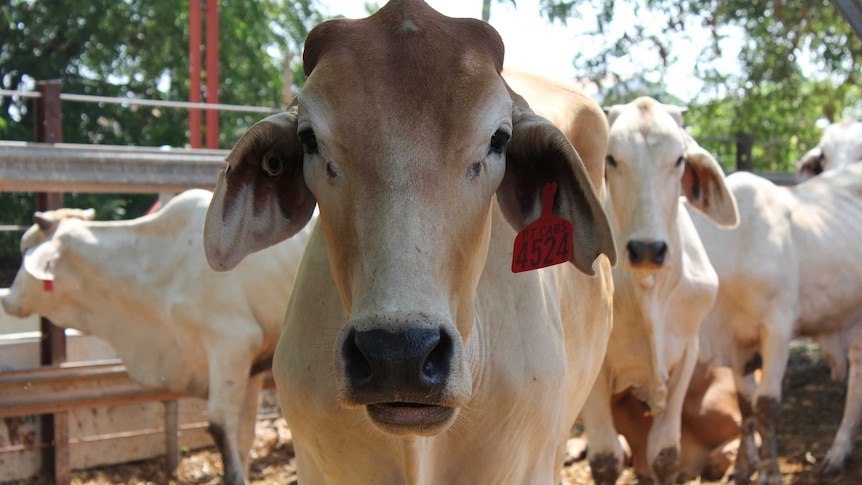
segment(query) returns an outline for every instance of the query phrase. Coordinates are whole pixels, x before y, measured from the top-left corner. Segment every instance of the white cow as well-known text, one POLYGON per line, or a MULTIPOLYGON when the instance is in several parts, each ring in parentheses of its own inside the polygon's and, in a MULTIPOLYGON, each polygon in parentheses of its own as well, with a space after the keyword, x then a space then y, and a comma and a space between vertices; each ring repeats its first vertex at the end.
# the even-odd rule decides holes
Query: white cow
POLYGON ((756 428, 762 439, 759 455, 758 484, 776 484, 780 482, 776 437, 782 382, 788 358, 790 340, 796 336, 809 336, 817 341, 832 367, 833 378, 838 381, 846 380, 849 357, 850 373, 844 419, 822 467, 823 473, 838 474, 853 450, 855 428, 862 416, 862 318, 862 272, 856 263, 862 259, 862 166, 854 163, 822 174, 791 188, 779 187, 760 177, 742 172, 728 176, 728 184, 737 199, 740 215, 739 228, 720 232, 694 211, 690 211, 720 280, 719 294, 715 306, 701 327, 701 353, 716 364, 732 366, 736 373, 745 436, 736 463, 736 483, 748 483, 755 467, 755 447, 751 438, 756 428), (762 377, 757 385, 751 372, 762 365, 762 377))
POLYGON ((36 312, 60 326, 78 329, 106 340, 123 360, 132 379, 141 384, 181 392, 208 399, 209 429, 223 457, 225 484, 242 484, 247 470, 262 380, 259 370, 268 369, 280 333, 286 306, 283 295, 291 290, 308 232, 250 258, 230 273, 215 273, 204 259, 202 235, 207 208, 212 196, 210 191, 190 190, 179 195, 157 213, 128 221, 90 221, 93 212, 68 210, 35 213, 36 224, 22 236, 23 264, 7 294, 1 296, 4 311, 22 318, 36 312))
POLYGON ((679 471, 682 407, 698 356, 698 327, 714 302, 719 281, 680 197, 681 192, 692 205, 722 227, 734 227, 738 220, 734 199, 725 186, 722 169, 712 156, 702 149, 682 128, 682 108, 662 104, 652 98, 642 97, 630 103, 609 108, 610 138, 607 155, 606 177, 608 193, 605 204, 622 261, 613 271, 614 288, 613 329, 603 367, 582 413, 589 442, 588 455, 595 481, 599 484, 614 484, 622 468, 623 455, 614 426, 611 407, 614 396, 630 390, 649 409, 654 419, 647 441, 646 459, 658 484, 674 484, 679 471))
POLYGON ((823 172, 835 169, 847 164, 862 160, 862 123, 852 119, 845 119, 840 122, 832 124, 825 129, 818 145, 806 153, 796 165, 796 177, 798 183, 823 172))
MULTIPOLYGON (((561 131, 534 113, 502 80, 503 44, 495 30, 476 19, 448 19, 418 0, 392 0, 368 19, 330 21, 317 26, 307 37, 303 62, 309 80, 287 112, 262 120, 241 138, 230 154, 208 214, 204 244, 212 266, 227 270, 253 251, 287 238, 305 225, 316 203, 321 213, 300 267, 273 366, 280 402, 295 439, 298 479, 301 484, 557 484, 569 431, 598 372, 610 332, 612 235, 595 189, 603 180, 589 177, 601 160, 591 160, 587 170, 561 131), (573 222, 573 263, 513 274, 513 245, 516 235, 544 211, 573 222), (542 197, 549 181, 558 184, 554 202, 542 197)), ((577 121, 597 138, 607 136, 607 123, 595 102, 577 121)), ((564 222, 551 230, 562 253, 569 247, 564 222)), ((537 266, 551 255, 538 248, 537 266)))

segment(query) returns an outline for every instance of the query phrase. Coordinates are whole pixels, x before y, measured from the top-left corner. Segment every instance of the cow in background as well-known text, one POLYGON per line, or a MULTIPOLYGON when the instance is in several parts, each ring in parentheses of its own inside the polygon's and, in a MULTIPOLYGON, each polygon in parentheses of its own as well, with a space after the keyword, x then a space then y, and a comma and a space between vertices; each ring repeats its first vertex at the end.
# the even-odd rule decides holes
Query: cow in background
POLYGON ((735 479, 738 484, 748 484, 756 467, 759 484, 778 485, 781 479, 777 453, 776 430, 779 419, 782 383, 788 360, 791 339, 797 336, 811 337, 817 342, 832 368, 833 379, 840 382, 847 380, 847 398, 841 426, 821 468, 823 474, 839 474, 853 450, 855 431, 862 414, 862 276, 857 263, 862 257, 862 164, 853 163, 821 174, 793 187, 780 187, 754 174, 739 171, 729 176, 727 182, 738 203, 741 224, 734 230, 720 231, 694 210, 689 211, 720 280, 719 294, 715 305, 701 327, 701 355, 715 364, 730 366, 735 372, 743 421, 743 437, 736 463, 735 479), (758 456, 753 437, 756 428, 762 440, 758 456), (753 371, 759 367, 763 369, 759 383, 755 381, 753 371))
POLYGON ((679 471, 682 405, 698 358, 698 328, 714 301, 718 288, 718 280, 680 195, 718 227, 734 227, 738 221, 735 200, 724 184, 725 177, 719 164, 682 129, 682 108, 662 104, 652 98, 642 97, 628 104, 607 109, 610 128, 606 165, 607 196, 605 204, 619 253, 625 256, 613 271, 614 286, 613 329, 603 367, 584 408, 582 415, 589 442, 588 456, 596 484, 615 484, 622 467, 623 456, 612 416, 612 402, 618 394, 629 391, 646 406, 654 420, 647 439, 646 458, 654 478, 662 485, 675 484, 679 471))
POLYGON ((141 384, 206 398, 209 428, 223 459, 225 484, 245 484, 262 380, 261 370, 269 369, 287 306, 283 295, 291 290, 309 230, 280 245, 254 255, 230 273, 213 272, 204 259, 202 236, 206 211, 212 196, 210 191, 192 190, 177 195, 158 212, 129 221, 92 221, 93 210, 66 209, 35 213, 35 224, 25 232, 20 243, 24 262, 8 292, 1 297, 5 312, 22 318, 36 312, 58 325, 92 334, 108 342, 122 359, 131 378, 141 384))
MULTIPOLYGON (((694 480, 698 477, 708 480, 719 480, 732 468, 738 448, 741 428, 741 420, 733 372, 730 368, 715 366, 698 361, 687 390, 682 408, 681 423, 680 457, 678 462, 679 480, 694 480)), ((647 458, 649 432, 654 421, 652 416, 630 390, 614 397, 612 408, 614 425, 617 431, 625 439, 631 459, 631 465, 638 477, 649 477, 652 473, 647 458)))
MULTIPOLYGON (((321 213, 299 270, 273 367, 282 408, 296 440, 298 481, 306 485, 325 484, 557 483, 569 431, 599 369, 610 332, 612 237, 595 188, 602 186, 601 167, 586 167, 561 131, 532 112, 522 98, 509 89, 501 76, 504 44, 492 27, 475 19, 448 19, 417 0, 392 0, 368 19, 330 21, 317 26, 307 37, 303 61, 308 81, 288 112, 267 118, 250 129, 232 150, 210 206, 204 239, 209 262, 226 271, 252 252, 289 237, 306 225, 316 203, 321 213), (572 263, 513 274, 513 244, 518 233, 544 213, 572 223, 572 263), (553 201, 546 191, 558 186, 553 201)), ((607 137, 607 123, 595 104, 577 121, 594 137, 607 137)))
POLYGON ((840 122, 832 124, 825 129, 818 145, 806 153, 796 165, 796 179, 798 183, 823 172, 836 169, 847 164, 862 161, 862 123, 852 119, 845 119, 840 122))

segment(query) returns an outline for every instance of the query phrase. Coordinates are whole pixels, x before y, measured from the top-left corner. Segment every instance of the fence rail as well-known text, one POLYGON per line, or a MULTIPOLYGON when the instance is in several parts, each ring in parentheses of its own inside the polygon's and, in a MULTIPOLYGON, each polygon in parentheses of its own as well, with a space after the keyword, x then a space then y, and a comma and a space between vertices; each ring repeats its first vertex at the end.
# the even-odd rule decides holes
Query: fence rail
MULTIPOLYGON (((123 97, 114 97, 65 93, 59 93, 59 99, 63 101, 103 103, 110 104, 148 106, 159 107, 193 109, 244 112, 267 113, 275 114, 283 109, 270 107, 226 104, 214 103, 192 102, 123 97)), ((30 98, 41 98, 43 93, 36 91, 24 91, 0 89, 0 96, 30 98)))
POLYGON ((167 149, 132 147, 18 142, 0 141, 0 191, 15 192, 62 192, 139 193, 177 192, 191 188, 202 188, 211 189, 215 186, 218 172, 225 164, 226 150, 183 149, 171 148, 167 149))
MULTIPOLYGON (((0 417, 8 417, 65 413, 75 409, 107 407, 156 401, 162 401, 165 410, 163 428, 123 432, 104 436, 88 437, 87 441, 99 440, 159 433, 165 433, 165 466, 169 474, 176 468, 180 458, 179 431, 200 428, 206 424, 179 425, 177 400, 189 396, 185 394, 143 386, 132 381, 120 359, 111 360, 79 362, 47 367, 0 372, 0 417)), ((12 451, 58 446, 57 442, 17 447, 12 451)), ((263 384, 264 389, 273 388, 274 382, 271 373, 266 373, 263 384)), ((77 441, 66 439, 61 448, 54 451, 68 455, 68 446, 77 441)))

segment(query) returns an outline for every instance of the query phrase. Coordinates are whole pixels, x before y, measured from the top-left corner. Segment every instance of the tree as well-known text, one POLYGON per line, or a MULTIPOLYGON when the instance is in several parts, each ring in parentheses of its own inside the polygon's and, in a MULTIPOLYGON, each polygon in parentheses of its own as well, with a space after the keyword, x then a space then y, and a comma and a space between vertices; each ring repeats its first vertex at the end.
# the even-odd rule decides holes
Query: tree
MULTIPOLYGON (((188 3, 169 0, 4 0, 0 4, 0 88, 32 90, 35 80, 61 79, 63 93, 176 100, 189 100, 188 3)), ((323 20, 312 0, 220 0, 220 103, 280 107, 284 104, 282 93, 286 72, 293 82, 302 82, 298 60, 285 68, 281 55, 299 50, 310 26, 323 20)), ((128 107, 109 104, 63 102, 63 138, 64 142, 150 146, 185 146, 188 139, 188 112, 180 109, 128 107)), ((75 207, 96 206, 99 218, 116 219, 139 216, 153 203, 155 195, 113 195, 67 194, 64 204, 75 207)), ((29 100, 17 97, 0 97, 0 139, 33 141, 33 120, 29 100)), ((26 224, 34 211, 33 195, 1 193, 0 210, 4 224, 26 224)), ((221 112, 219 146, 229 148, 249 126, 260 118, 259 114, 221 112)), ((17 234, 0 234, 0 257, 17 252, 17 234)))
MULTIPOLYGON (((757 171, 790 171, 795 160, 819 140, 818 120, 836 121, 845 116, 861 116, 858 82, 862 44, 838 10, 827 0, 561 0, 542 0, 543 10, 549 19, 595 18, 594 29, 588 35, 603 38, 600 50, 586 52, 574 60, 576 66, 601 86, 607 103, 627 101, 640 94, 652 95, 665 102, 690 105, 686 119, 695 137, 732 138, 739 132, 752 133, 755 138, 754 164, 757 171), (693 99, 676 99, 663 89, 669 67, 680 60, 681 45, 691 43, 690 29, 695 26, 704 28, 711 41, 698 55, 693 74, 704 81, 704 90, 693 99), (721 60, 726 50, 738 48, 741 73, 731 72, 721 60), (622 61, 642 67, 624 78, 612 69, 622 61), (614 24, 626 11, 632 21, 623 28, 614 24)), ((732 168, 733 157, 721 157, 726 168, 732 168)))

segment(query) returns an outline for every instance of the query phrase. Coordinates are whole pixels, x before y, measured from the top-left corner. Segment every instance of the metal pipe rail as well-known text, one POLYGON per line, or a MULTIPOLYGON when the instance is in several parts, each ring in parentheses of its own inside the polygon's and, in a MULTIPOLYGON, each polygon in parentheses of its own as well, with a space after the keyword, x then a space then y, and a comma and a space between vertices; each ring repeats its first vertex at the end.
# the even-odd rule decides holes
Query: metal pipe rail
MULTIPOLYGON (((43 367, 31 369, 6 371, 0 372, 0 416, 5 417, 46 414, 81 408, 105 407, 152 401, 166 401, 189 397, 185 394, 143 386, 131 380, 122 361, 118 359, 64 364, 58 367, 43 367)), ((264 388, 274 387, 272 376, 268 373, 264 379, 264 388)))
MULTIPOLYGON (((60 93, 59 98, 63 101, 100 103, 126 105, 149 106, 175 108, 246 112, 275 114, 284 110, 272 107, 211 103, 178 101, 123 97, 114 97, 68 93, 60 93)), ((37 91, 24 91, 0 89, 0 96, 30 98, 41 98, 43 94, 37 91)))
POLYGON ((215 186, 218 173, 225 165, 226 150, 210 150, 196 149, 85 145, 0 141, 0 191, 15 192, 59 192, 136 193, 178 192, 192 188, 204 188, 210 190, 215 186))
POLYGON ((130 379, 122 362, 119 359, 78 364, 65 364, 59 367, 48 367, 0 372, 0 416, 5 417, 48 414, 80 408, 104 407, 150 401, 163 401, 174 400, 185 397, 183 394, 141 386, 130 379))
MULTIPOLYGON (((186 396, 185 394, 141 386, 130 379, 120 359, 64 364, 58 367, 48 367, 0 372, 0 417, 8 417, 67 412, 73 409, 106 407, 145 402, 160 401, 164 404, 164 428, 125 432, 91 438, 97 440, 157 433, 165 433, 165 469, 169 475, 177 468, 180 459, 179 430, 196 429, 208 424, 196 423, 183 426, 179 425, 177 400, 186 396)), ((87 440, 68 440, 68 429, 61 432, 62 446, 55 442, 32 445, 25 448, 53 447, 55 452, 64 454, 64 468, 68 465, 69 444, 87 440)), ((264 389, 275 387, 271 373, 266 374, 263 384, 264 389)), ((69 470, 63 469, 64 476, 68 476, 69 470)))

